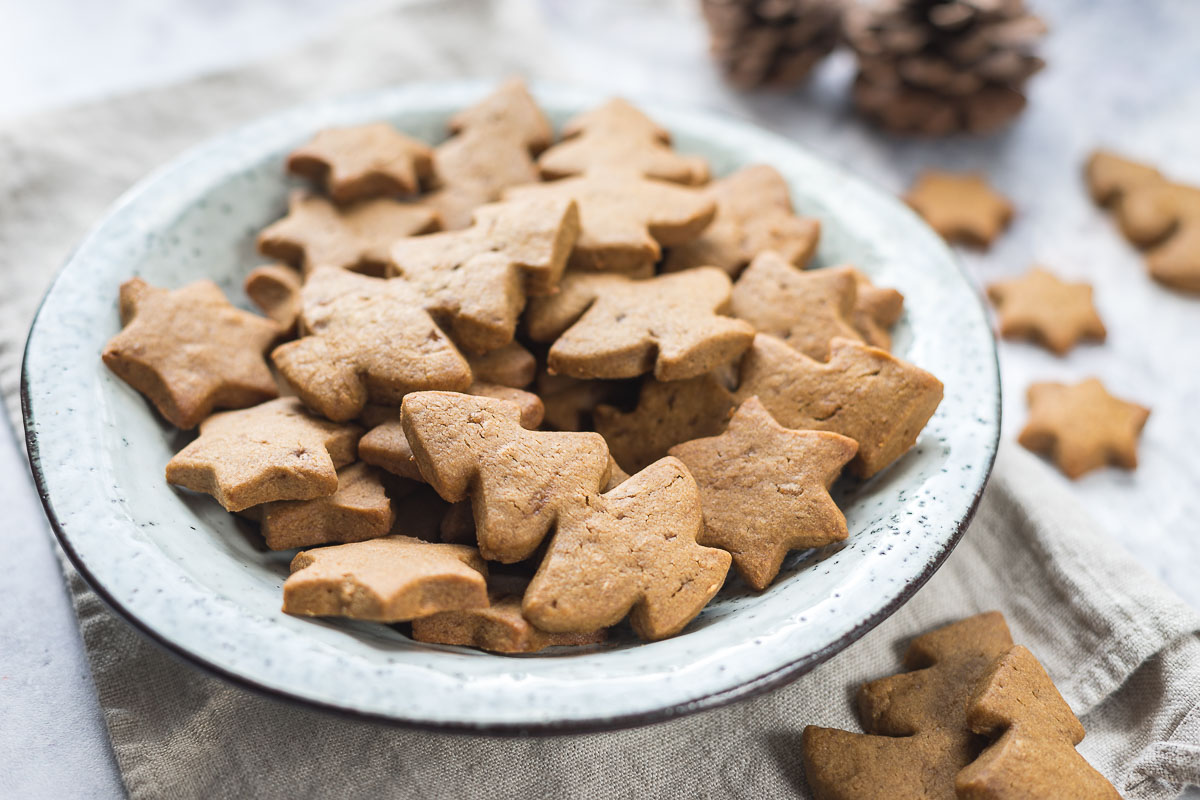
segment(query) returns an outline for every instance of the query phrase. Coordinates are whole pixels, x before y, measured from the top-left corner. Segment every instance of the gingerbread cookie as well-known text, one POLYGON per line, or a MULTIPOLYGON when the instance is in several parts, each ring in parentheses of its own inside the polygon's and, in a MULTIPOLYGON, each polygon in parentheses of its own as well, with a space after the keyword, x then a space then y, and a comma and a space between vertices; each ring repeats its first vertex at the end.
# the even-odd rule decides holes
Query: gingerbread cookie
POLYGON ((759 334, 742 362, 736 399, 741 402, 756 394, 773 417, 786 428, 834 431, 856 440, 860 447, 849 469, 861 478, 870 478, 909 450, 941 401, 944 387, 936 377, 879 349, 845 339, 833 339, 829 363, 819 363, 795 351, 775 337, 759 334))
POLYGON ((1010 224, 1014 211, 1009 201, 992 189, 982 174, 963 174, 931 170, 923 173, 903 199, 939 234, 948 241, 986 248, 1010 224))
POLYGON ((411 194, 418 191, 421 183, 432 176, 432 149, 427 145, 402 134, 386 122, 358 126, 328 129, 318 132, 310 142, 292 152, 287 158, 287 169, 294 174, 310 179, 326 190, 335 201, 342 203, 394 194, 411 194))
POLYGON ((695 439, 719 435, 725 428, 734 405, 733 395, 713 373, 686 380, 666 382, 649 379, 642 385, 636 408, 628 413, 611 406, 602 404, 596 407, 594 413, 595 428, 604 438, 617 462, 625 469, 636 472, 665 456, 673 446, 695 439))
POLYGON ((683 245, 699 236, 712 220, 716 206, 712 199, 699 190, 641 177, 631 172, 616 169, 580 177, 508 189, 503 196, 510 199, 571 199, 579 205, 580 233, 568 262, 572 269, 617 272, 644 277, 651 275, 664 247, 683 245))
POLYGON ((1090 155, 1085 165, 1085 178, 1090 194, 1096 203, 1102 205, 1112 205, 1126 192, 1142 184, 1160 182, 1166 178, 1154 167, 1124 158, 1110 151, 1097 150, 1090 155))
POLYGON ((447 392, 417 392, 406 397, 401 408, 404 432, 422 476, 450 503, 472 498, 480 550, 486 559, 510 563, 529 558, 565 510, 585 501, 609 480, 609 453, 600 434, 589 433, 528 431, 521 426, 519 407, 506 401, 447 392))
POLYGON ((273 551, 333 543, 347 543, 377 538, 388 534, 392 529, 394 514, 379 473, 364 463, 356 463, 339 470, 337 490, 331 495, 308 500, 274 501, 252 509, 260 524, 260 528, 268 547, 273 551))
POLYGON ((465 348, 481 353, 510 344, 527 297, 553 293, 580 229, 577 205, 569 199, 543 198, 492 204, 476 209, 471 228, 400 240, 392 246, 390 274, 404 277, 423 294, 425 308, 447 324, 456 341, 465 348))
POLYGON ((906 672, 862 685, 858 693, 858 709, 865 735, 809 725, 803 732, 801 747, 805 775, 816 800, 874 800, 878 798, 953 798, 956 774, 976 757, 980 746, 966 724, 966 704, 975 686, 988 672, 994 659, 1006 652, 1013 642, 1001 613, 989 612, 956 622, 914 639, 903 658, 906 672))
POLYGON ((1003 337, 1033 339, 1059 355, 1065 354, 1081 340, 1105 341, 1106 329, 1093 304, 1093 290, 1089 284, 1064 282, 1045 269, 1036 266, 1019 279, 994 283, 987 288, 988 297, 996 307, 999 315, 999 330, 1003 337))
POLYGON ((549 430, 577 431, 594 429, 594 416, 597 408, 603 404, 621 404, 635 399, 638 389, 638 381, 610 381, 577 379, 544 371, 538 374, 536 390, 543 402, 545 410, 544 423, 549 430))
POLYGON ((900 318, 903 312, 903 295, 895 289, 875 286, 865 275, 856 269, 849 267, 855 278, 857 286, 855 306, 852 315, 852 323, 865 342, 881 349, 890 350, 892 341, 890 330, 900 318))
POLYGON ((473 547, 432 543, 409 537, 390 535, 381 538, 300 552, 292 561, 290 575, 283 587, 285 613, 308 616, 335 616, 389 623, 408 621, 446 611, 486 607, 488 603, 486 583, 487 566, 473 547))
POLYGON ((251 271, 244 282, 244 289, 247 295, 267 316, 279 324, 283 331, 293 332, 302 306, 301 293, 303 279, 297 271, 283 264, 272 264, 258 267, 251 271))
POLYGON ((1064 473, 1072 479, 1109 464, 1133 470, 1137 465, 1137 442, 1150 413, 1148 408, 1112 397, 1098 379, 1092 378, 1072 386, 1050 382, 1036 383, 1030 386, 1027 395, 1031 416, 1017 439, 1026 448, 1050 456, 1064 473))
POLYGON ((101 357, 111 371, 148 398, 168 421, 184 430, 196 426, 216 408, 239 408, 254 405, 279 394, 263 354, 284 331, 275 323, 231 306, 218 286, 206 279, 173 291, 154 287, 139 278, 132 278, 120 286, 119 307, 123 329, 107 343, 101 357))
POLYGON ((702 525, 699 491, 693 479, 679 459, 665 457, 604 494, 591 495, 586 502, 564 509, 545 557, 523 598, 523 614, 536 626, 549 632, 584 633, 615 624, 628 615, 635 633, 647 641, 675 635, 698 614, 723 585, 731 561, 729 553, 696 544, 702 525))
POLYGON ((804 271, 795 268, 776 253, 768 251, 757 255, 733 287, 730 309, 734 316, 747 321, 760 333, 776 336, 798 351, 819 361, 828 360, 831 340, 836 337, 858 340, 862 338, 852 323, 856 307, 858 280, 852 267, 843 267, 804 271))
POLYGON ((340 208, 322 196, 296 191, 289 196, 289 215, 265 228, 258 236, 259 253, 283 261, 307 273, 322 267, 337 267, 380 277, 386 272, 391 244, 400 238, 440 230, 441 224, 437 212, 424 206, 383 198, 363 201, 340 208))
POLYGON ((1200 292, 1200 188, 1162 181, 1140 184, 1124 192, 1117 208, 1118 221, 1127 238, 1140 246, 1147 247, 1146 264, 1152 277, 1169 286, 1186 291, 1200 292))
POLYGON ((520 343, 513 341, 508 344, 483 354, 466 354, 474 378, 477 382, 494 384, 516 388, 523 388, 533 382, 537 369, 536 358, 520 343))
POLYGON ((731 285, 727 274, 715 268, 701 268, 678 274, 660 276, 645 280, 634 280, 624 276, 571 273, 565 276, 557 294, 532 300, 526 316, 529 334, 535 341, 553 341, 547 360, 550 370, 576 378, 628 379, 651 371, 660 381, 680 380, 698 376, 738 357, 749 345, 755 330, 750 324, 720 314, 729 304, 731 285))
POLYGON ((336 469, 354 461, 357 442, 363 431, 359 427, 332 423, 313 417, 296 398, 280 398, 248 409, 215 414, 200 425, 200 436, 172 458, 166 468, 166 480, 172 484, 213 495, 228 511, 239 511, 254 505, 281 500, 302 500, 331 495, 339 488, 336 469))
POLYGON ((699 485, 705 525, 697 543, 729 551, 739 575, 754 589, 762 590, 775 578, 788 551, 818 547, 847 538, 846 520, 827 491, 859 448, 853 439, 831 432, 792 430, 779 425, 755 396, 742 403, 721 436, 688 441, 670 448, 670 454, 683 461, 699 485))
MULTIPOLYGON (((389 490, 392 494, 392 506, 395 518, 391 533, 432 542, 446 541, 441 534, 442 523, 453 506, 440 498, 434 490, 426 484, 407 481, 403 479, 393 478, 389 490), (398 491, 397 485, 404 487, 402 491, 398 491)), ((465 541, 450 543, 467 544, 475 544, 473 535, 465 541)))
POLYGON ((966 719, 970 730, 994 740, 978 758, 959 772, 955 782, 957 797, 963 800, 987 800, 1000 797, 1041 798, 1055 797, 1065 800, 1120 800, 1117 790, 1077 752, 1075 747, 1084 737, 1084 729, 1039 662, 1026 648, 1016 645, 996 660, 989 671, 979 682, 966 707, 966 719))
POLYGON ((604 642, 608 632, 603 628, 585 633, 547 633, 533 626, 522 614, 522 594, 507 594, 495 591, 489 594, 490 605, 486 608, 444 612, 416 620, 412 624, 413 639, 420 642, 449 645, 470 646, 497 653, 534 653, 553 646, 581 646, 604 642))
POLYGON ((510 78, 476 104, 456 112, 451 118, 448 127, 452 134, 458 135, 471 131, 483 131, 497 136, 503 135, 518 142, 529 152, 538 153, 550 146, 554 137, 553 128, 529 92, 523 81, 518 78, 510 78))
POLYGON ((769 250, 776 252, 787 262, 802 268, 810 261, 819 243, 820 223, 815 219, 796 216, 792 206, 788 187, 782 176, 773 168, 766 165, 752 165, 712 183, 705 192, 716 202, 716 214, 710 226, 693 242, 671 248, 664 263, 663 272, 674 272, 702 266, 717 266, 735 278, 759 253, 769 250))
POLYGON ((281 374, 308 406, 334 421, 354 419, 369 402, 396 406, 408 392, 426 389, 464 389, 472 382, 468 363, 422 308, 422 299, 407 281, 381 279, 325 267, 311 274, 302 291, 303 305, 300 322, 307 336, 276 348, 271 356, 281 374))
POLYGON ((708 182, 709 172, 707 163, 703 158, 678 155, 670 148, 670 134, 625 100, 615 98, 598 107, 578 115, 567 122, 562 129, 563 141, 544 152, 537 161, 542 177, 548 180, 570 177, 589 172, 603 172, 613 168, 633 170, 647 177, 684 184, 697 185, 708 182))
MULTIPOLYGON (((368 406, 358 419, 371 428, 359 442, 359 457, 366 463, 381 467, 394 474, 411 480, 424 481, 404 434, 399 407, 368 406)), ((474 383, 465 390, 467 394, 498 399, 514 403, 520 408, 521 425, 528 429, 536 429, 542 422, 544 409, 541 399, 533 393, 494 384, 474 383)))

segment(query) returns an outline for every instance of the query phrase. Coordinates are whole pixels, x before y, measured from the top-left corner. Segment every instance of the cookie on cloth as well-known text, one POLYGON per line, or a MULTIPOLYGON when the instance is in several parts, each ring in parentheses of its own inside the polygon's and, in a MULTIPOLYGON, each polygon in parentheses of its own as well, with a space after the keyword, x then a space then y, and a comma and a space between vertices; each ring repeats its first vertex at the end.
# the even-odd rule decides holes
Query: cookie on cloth
POLYGON ((1074 385, 1051 382, 1034 383, 1028 389, 1027 398, 1030 409, 1029 419, 1017 440, 1027 449, 1049 456, 1068 477, 1075 479, 1090 471, 1109 465, 1132 469, 1136 468, 1138 439, 1150 413, 1148 408, 1113 397, 1098 379, 1091 378, 1074 385))
POLYGON ((705 525, 697 543, 729 551, 739 575, 754 589, 762 590, 775 578, 788 551, 818 547, 848 538, 847 521, 827 491, 859 448, 853 439, 831 432, 791 430, 778 424, 756 396, 739 406, 723 435, 688 441, 670 448, 670 454, 684 463, 699 485, 705 525))
POLYGON ((773 167, 760 164, 746 167, 711 184, 705 191, 716 201, 716 214, 708 228, 692 242, 671 248, 664 262, 663 272, 674 272, 702 266, 717 266, 735 278, 760 252, 775 251, 787 262, 803 269, 814 255, 820 236, 820 223, 817 219, 796 216, 786 181, 773 167))
POLYGON ((294 330, 302 306, 301 293, 303 279, 299 272, 285 264, 271 264, 255 268, 247 275, 243 286, 247 295, 264 314, 279 324, 281 329, 290 333, 294 330))
POLYGON ((273 501, 247 510, 257 519, 268 549, 281 550, 325 544, 362 541, 387 535, 392 529, 394 514, 379 473, 372 467, 360 462, 340 469, 337 474, 338 486, 332 495, 306 500, 273 501))
POLYGON ((776 336, 798 351, 819 361, 828 360, 831 342, 836 337, 856 340, 862 339, 853 322, 857 298, 858 279, 852 267, 838 267, 804 271, 793 266, 776 253, 768 251, 757 255, 734 284, 730 307, 732 315, 748 322, 760 333, 776 336))
POLYGON ((307 178, 323 188, 339 203, 397 194, 412 194, 419 190, 421 182, 429 179, 432 174, 432 148, 401 133, 387 123, 373 123, 359 126, 332 128, 319 131, 311 141, 290 153, 286 163, 289 172, 307 178))
POLYGON ((392 245, 389 275, 403 277, 422 294, 424 307, 448 327, 457 344, 480 354, 510 344, 527 297, 554 293, 579 232, 579 210, 574 202, 565 198, 541 198, 490 204, 476 209, 471 228, 401 239, 392 245))
POLYGON ((1075 747, 1085 736, 1083 727, 1036 658, 1024 647, 1016 645, 993 662, 990 670, 978 683, 967 704, 967 723, 970 730, 993 740, 974 761, 959 772, 955 782, 957 797, 967 800, 987 800, 998 797, 1033 798, 1053 797, 1065 800, 1119 800, 1120 796, 1114 787, 1078 753, 1075 747))
POLYGON ((987 289, 988 296, 998 311, 1000 334, 1007 338, 1033 339, 1059 355, 1065 354, 1081 340, 1105 341, 1106 329, 1093 303, 1093 289, 1089 284, 1065 282, 1041 267, 1035 267, 1020 278, 993 283, 987 289))
POLYGON ((299 552, 291 562, 291 574, 283 585, 283 612, 305 616, 335 616, 389 623, 409 621, 440 612, 484 607, 488 605, 486 581, 487 566, 474 547, 428 542, 405 536, 390 535, 381 538, 299 552))
POLYGON ((621 275, 567 273, 556 294, 533 299, 525 317, 530 337, 537 341, 553 341, 547 358, 550 371, 578 378, 621 379, 651 372, 661 381, 680 380, 698 376, 736 358, 749 347, 755 331, 750 324, 721 314, 729 305, 732 286, 727 275, 717 268, 702 268, 638 281, 621 275))
POLYGON ((935 231, 948 241, 984 248, 988 247, 1010 223, 1014 213, 1011 203, 990 186, 983 175, 975 173, 958 173, 930 170, 921 174, 904 199, 935 231))
POLYGON ((264 229, 259 235, 257 242, 259 252, 268 257, 278 259, 308 274, 321 267, 335 267, 381 277, 386 272, 391 244, 398 239, 439 230, 441 225, 437 212, 425 206, 383 198, 361 201, 341 208, 324 197, 297 190, 290 195, 288 215, 264 229))
POLYGON ((696 544, 702 525, 699 489, 681 461, 669 457, 656 462, 606 493, 593 495, 585 502, 564 509, 543 561, 525 593, 522 612, 537 628, 556 633, 585 633, 615 624, 628 615, 635 633, 644 640, 657 640, 679 633, 722 587, 730 565, 730 553, 696 544))
POLYGON ((449 392, 416 392, 405 397, 402 407, 403 430, 420 472, 441 497, 449 502, 472 501, 480 550, 486 559, 511 563, 530 557, 566 510, 585 501, 607 483, 610 473, 610 455, 602 437, 597 433, 531 431, 522 427, 520 407, 508 401, 449 392))
POLYGON ((848 467, 855 475, 867 479, 889 465, 910 449, 942 400, 943 385, 935 376, 880 349, 846 339, 833 339, 829 361, 823 364, 795 351, 780 339, 759 333, 742 361, 736 398, 739 403, 755 395, 779 423, 788 428, 833 431, 858 441, 859 451, 848 467))
POLYGON ((201 423, 199 437, 172 458, 166 466, 166 481, 194 491, 211 494, 228 511, 238 511, 264 503, 283 500, 303 500, 331 495, 338 490, 337 469, 354 462, 357 442, 363 431, 358 426, 332 423, 315 417, 295 398, 281 398, 247 409, 216 414, 201 423))
POLYGON ((967 703, 978 682, 988 674, 995 659, 1007 652, 1013 643, 1002 614, 990 611, 948 625, 913 639, 904 657, 905 672, 862 685, 857 694, 857 707, 864 734, 814 726, 805 727, 801 741, 801 754, 806 778, 816 800, 874 800, 878 798, 955 798, 955 776, 977 756, 981 746, 967 724, 967 703))
POLYGON ((138 277, 126 281, 120 286, 119 309, 123 329, 106 344, 101 359, 112 372, 147 397, 170 423, 185 429, 195 427, 216 408, 242 408, 276 397, 278 392, 264 354, 284 332, 275 322, 235 308, 216 284, 205 279, 173 291, 155 287, 138 277))
POLYGON ((299 322, 307 336, 276 347, 271 356, 281 375, 309 407, 333 421, 347 421, 357 416, 368 403, 398 405, 406 393, 427 389, 465 389, 471 382, 471 371, 463 356, 422 307, 422 298, 407 281, 375 278, 339 269, 322 268, 310 275, 302 290, 303 305, 299 322))
POLYGON ((543 179, 551 180, 613 169, 630 169, 646 177, 692 185, 705 184, 710 174, 707 163, 703 158, 677 154, 671 149, 669 133, 628 102, 618 97, 570 119, 562 129, 562 141, 546 150, 537 161, 543 179))
POLYGON ((568 262, 571 269, 616 272, 642 277, 650 276, 663 248, 686 244, 700 235, 712 220, 716 209, 715 201, 700 190, 663 181, 644 178, 631 171, 614 169, 546 183, 512 187, 504 192, 505 199, 571 199, 579 205, 580 233, 568 262))
POLYGON ((598 405, 594 411, 595 430, 603 436, 616 460, 624 469, 635 472, 666 456, 673 446, 690 440, 719 435, 725 428, 735 404, 732 393, 715 374, 711 373, 687 380, 664 382, 649 378, 642 384, 636 407, 628 413, 608 404, 598 405))

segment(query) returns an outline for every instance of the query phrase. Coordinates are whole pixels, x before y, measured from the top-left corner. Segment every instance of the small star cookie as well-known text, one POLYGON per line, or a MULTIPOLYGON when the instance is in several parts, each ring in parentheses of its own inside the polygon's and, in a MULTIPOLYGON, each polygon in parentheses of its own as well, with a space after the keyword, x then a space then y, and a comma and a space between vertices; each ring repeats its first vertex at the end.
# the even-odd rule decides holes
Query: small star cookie
POLYGON ((892 288, 875 286, 866 275, 851 267, 857 286, 856 298, 852 321, 858 332, 866 343, 884 350, 890 350, 892 342, 890 330, 900 318, 903 312, 904 297, 900 292, 892 288))
POLYGON ((1098 379, 1092 378, 1072 386, 1050 382, 1036 383, 1030 386, 1027 395, 1030 411, 1029 420, 1017 439, 1026 448, 1050 456, 1067 476, 1074 479, 1090 471, 1110 464, 1129 469, 1137 468, 1137 441, 1151 411, 1145 407, 1113 397, 1098 379))
POLYGON ((274 322, 233 307, 216 284, 206 279, 172 291, 151 286, 138 277, 121 284, 119 304, 123 330, 108 342, 102 354, 103 362, 120 378, 147 397, 168 421, 183 429, 195 427, 216 408, 242 408, 276 397, 278 392, 265 357, 265 352, 284 331, 274 322))
POLYGON ((1063 355, 1082 340, 1105 341, 1106 329, 1093 304, 1093 290, 1089 284, 1064 282, 1043 268, 1035 267, 1019 279, 994 283, 987 288, 988 297, 998 309, 1000 334, 1007 338, 1021 338, 1032 339, 1043 344, 1058 355, 1063 355))
POLYGON ((535 357, 522 345, 515 341, 483 354, 465 354, 470 365, 473 377, 476 381, 515 388, 523 388, 533 382, 537 371, 537 363, 535 357))
POLYGON ((421 181, 428 180, 432 173, 432 149, 427 145, 402 134, 386 122, 351 127, 333 128, 321 131, 307 144, 293 151, 287 158, 287 169, 294 174, 308 178, 324 188, 335 201, 342 203, 394 194, 411 194, 417 192, 421 181))
POLYGON ((337 471, 338 487, 332 495, 308 500, 273 501, 251 509, 260 524, 260 530, 269 549, 280 550, 334 543, 347 543, 377 538, 388 534, 394 524, 394 515, 378 471, 363 463, 356 463, 337 471))
POLYGON ((429 542, 405 536, 390 535, 381 538, 300 552, 291 562, 291 574, 284 584, 283 612, 303 616, 335 616, 389 623, 404 622, 446 611, 487 607, 486 564, 473 547, 429 542))
POLYGON ((650 371, 662 381, 681 380, 700 375, 736 358, 749 346, 755 331, 749 323, 720 314, 729 304, 732 286, 726 272, 709 267, 637 281, 621 275, 570 273, 565 276, 557 294, 533 299, 525 317, 529 334, 535 341, 553 341, 548 357, 549 370, 574 378, 629 379, 650 371))
POLYGON ((444 612, 412 621, 413 640, 428 643, 476 647, 487 651, 507 654, 538 652, 548 647, 563 646, 582 646, 604 642, 608 632, 602 628, 587 633, 548 633, 533 626, 522 614, 522 594, 507 594, 494 591, 489 594, 490 605, 486 608, 444 612))
POLYGON ((903 199, 922 216, 933 229, 948 241, 986 248, 1008 225, 1013 215, 1013 208, 1007 199, 993 190, 981 174, 963 174, 931 170, 923 173, 903 199))
POLYGON ((301 290, 304 278, 294 269, 282 264, 271 264, 258 267, 249 273, 244 283, 244 291, 265 315, 277 322, 283 330, 292 332, 301 309, 301 290))
POLYGON ((166 466, 166 480, 173 485, 210 494, 227 510, 236 512, 259 504, 282 500, 302 500, 331 495, 338 490, 337 469, 354 461, 356 444, 363 431, 358 426, 330 423, 310 415, 297 398, 281 398, 247 409, 216 414, 201 423, 199 437, 172 458, 166 466))
POLYGON ((700 487, 705 527, 696 542, 731 552, 738 573, 753 589, 762 590, 775 578, 788 551, 822 546, 848 537, 845 518, 827 491, 859 448, 853 439, 831 432, 791 430, 778 424, 756 396, 740 405, 723 435, 688 441, 671 448, 670 453, 686 465, 700 487))

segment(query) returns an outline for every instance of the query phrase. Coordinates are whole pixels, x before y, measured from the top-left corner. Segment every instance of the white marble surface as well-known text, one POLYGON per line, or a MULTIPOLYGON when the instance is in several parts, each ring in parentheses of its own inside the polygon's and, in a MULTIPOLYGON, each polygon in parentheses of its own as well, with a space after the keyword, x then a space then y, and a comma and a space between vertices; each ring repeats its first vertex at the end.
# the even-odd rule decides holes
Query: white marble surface
MULTIPOLYGON (((1149 570, 1200 607, 1200 428, 1193 421, 1200 400, 1200 301, 1171 293, 1146 279, 1138 257, 1088 202, 1078 181, 1078 167, 1090 146, 1106 143, 1155 160, 1174 174, 1200 183, 1200 149, 1195 142, 1200 115, 1200 5, 1187 0, 1129 3, 1118 0, 1032 0, 1049 17, 1054 33, 1046 44, 1051 68, 1035 81, 1031 109, 1014 129, 990 139, 930 143, 893 141, 858 124, 845 101, 844 88, 854 69, 846 56, 831 58, 807 88, 791 93, 738 96, 723 87, 705 58, 702 26, 690 1, 612 0, 528 0, 531 24, 545 24, 560 36, 561 80, 686 106, 717 108, 754 119, 897 191, 924 165, 986 170, 1021 211, 1012 231, 988 254, 967 254, 968 267, 981 283, 1023 271, 1033 260, 1096 284, 1098 303, 1111 331, 1108 344, 1081 348, 1062 360, 1026 344, 1002 346, 1006 436, 1013 436, 1025 419, 1023 391, 1030 380, 1101 375, 1115 392, 1153 407, 1137 472, 1103 471, 1070 486, 1094 509, 1097 523, 1129 548, 1149 570)), ((376 0, 261 0, 255 3, 135 0, 44 0, 37 4, 0 0, 0 116, 14 116, 170 80, 260 57, 330 27, 339 14, 367 12, 376 0)), ((0 585, 0 794, 17 797, 107 797, 121 792, 62 583, 27 470, 7 431, 0 431, 0 503, 8 517, 0 535, 6 565, 0 585)))

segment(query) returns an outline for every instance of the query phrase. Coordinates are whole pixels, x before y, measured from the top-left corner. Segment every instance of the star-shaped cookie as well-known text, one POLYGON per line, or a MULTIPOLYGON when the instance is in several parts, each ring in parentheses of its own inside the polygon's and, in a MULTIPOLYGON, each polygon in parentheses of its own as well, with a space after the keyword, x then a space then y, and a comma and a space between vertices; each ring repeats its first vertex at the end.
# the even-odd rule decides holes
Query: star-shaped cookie
POLYGON ((279 394, 263 354, 284 331, 274 322, 233 307, 216 284, 206 279, 173 291, 153 287, 138 277, 121 284, 119 306, 123 330, 109 341, 102 354, 103 362, 117 375, 148 398, 168 421, 183 429, 193 428, 216 408, 239 408, 254 405, 279 394))
POLYGON ((250 509, 260 524, 260 530, 269 549, 279 550, 333 543, 346 543, 376 538, 389 534, 395 518, 379 472, 366 464, 360 462, 340 469, 337 474, 338 488, 332 495, 306 500, 274 501, 250 509))
POLYGON ((489 595, 490 605, 486 608, 444 612, 412 621, 413 640, 429 643, 477 647, 491 652, 504 653, 531 653, 555 646, 579 646, 599 643, 606 639, 607 630, 602 628, 588 633, 548 633, 533 626, 524 616, 521 609, 523 595, 491 591, 489 595))
POLYGON ((1043 268, 1035 267, 1020 278, 991 284, 986 293, 998 310, 1000 334, 1007 338, 1025 338, 1040 342, 1057 354, 1063 355, 1082 340, 1104 341, 1106 329, 1093 304, 1093 290, 1089 284, 1064 282, 1043 268))
POLYGON ((857 294, 852 319, 855 327, 866 343, 885 350, 890 350, 892 342, 890 330, 900 318, 903 312, 904 298, 900 292, 892 288, 875 286, 866 275, 851 267, 857 284, 857 294))
POLYGON ((391 245, 400 238, 438 230, 441 226, 437 212, 426 206, 383 198, 362 201, 341 208, 322 196, 300 191, 290 194, 288 215, 264 229, 258 237, 258 249, 263 255, 281 260, 307 273, 321 267, 337 267, 381 277, 386 270, 391 245))
POLYGON ((194 491, 211 494, 228 511, 239 511, 259 504, 282 500, 302 500, 331 495, 338 489, 337 469, 354 461, 356 444, 363 431, 360 427, 329 422, 310 415, 298 399, 284 397, 247 409, 216 414, 201 423, 199 437, 172 458, 166 466, 166 481, 194 491))
POLYGON ((292 332, 301 309, 301 293, 303 278, 295 269, 283 264, 270 264, 255 268, 246 277, 243 286, 248 297, 269 317, 277 322, 284 331, 292 332))
POLYGON ((1137 467, 1137 442, 1150 413, 1148 408, 1112 397, 1098 379, 1092 378, 1075 385, 1047 382, 1032 384, 1027 395, 1031 416, 1017 439, 1026 448, 1050 456, 1067 476, 1074 479, 1090 471, 1110 464, 1129 469, 1137 467))
POLYGON ((700 487, 705 527, 696 542, 731 552, 738 573, 752 588, 762 590, 775 578, 788 551, 822 546, 848 537, 845 518, 827 491, 859 448, 853 439, 831 432, 793 430, 780 426, 757 398, 752 396, 738 408, 723 435, 679 443, 669 451, 686 465, 700 487))
POLYGON ((903 199, 922 216, 933 229, 948 241, 986 248, 1008 225, 1014 213, 1011 203, 990 187, 984 176, 977 174, 964 174, 932 170, 923 173, 903 199))
POLYGON ((550 370, 576 378, 620 379, 651 372, 661 381, 681 380, 703 374, 737 357, 749 346, 755 331, 749 323, 720 314, 728 305, 732 286, 727 273, 711 266, 639 281, 620 275, 567 273, 557 294, 533 299, 525 316, 529 334, 536 341, 553 341, 547 360, 550 370))
POLYGON ((404 135, 385 122, 351 127, 332 128, 318 132, 310 142, 292 152, 287 158, 287 168, 290 172, 308 178, 324 188, 335 201, 342 203, 387 195, 416 193, 422 180, 427 180, 432 173, 432 150, 428 145, 404 135))

